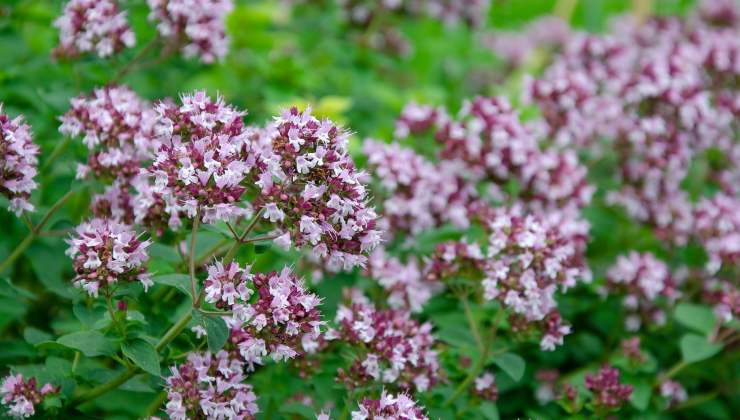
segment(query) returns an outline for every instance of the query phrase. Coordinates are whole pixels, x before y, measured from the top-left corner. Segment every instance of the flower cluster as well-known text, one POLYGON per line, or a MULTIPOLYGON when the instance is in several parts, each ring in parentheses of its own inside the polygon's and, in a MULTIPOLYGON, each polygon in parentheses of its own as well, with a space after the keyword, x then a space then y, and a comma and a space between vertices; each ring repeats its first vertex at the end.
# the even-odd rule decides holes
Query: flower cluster
POLYGON ((95 218, 76 227, 75 233, 67 241, 69 247, 66 253, 73 259, 75 274, 74 285, 83 289, 91 296, 97 297, 101 288, 106 293, 110 293, 109 287, 120 281, 140 281, 146 290, 152 283, 145 266, 148 259, 146 248, 151 244, 149 240, 141 241, 131 227, 112 220, 95 218))
POLYGON ((370 382, 378 382, 389 384, 406 391, 414 389, 420 391, 428 390, 438 381, 439 367, 436 351, 432 349, 434 338, 431 334, 432 325, 428 323, 420 324, 411 318, 407 311, 394 309, 378 310, 357 291, 349 306, 340 305, 335 320, 339 330, 327 332, 327 338, 337 338, 351 345, 364 349, 364 355, 354 361, 349 370, 340 369, 338 379, 351 388, 356 388, 370 382))
POLYGON ((163 102, 156 106, 157 118, 154 126, 156 140, 161 146, 147 172, 155 179, 152 192, 160 196, 164 202, 173 206, 171 214, 181 211, 191 218, 198 217, 207 223, 223 220, 232 220, 249 214, 248 210, 239 206, 239 201, 246 188, 242 185, 255 165, 255 155, 252 150, 252 144, 243 125, 242 117, 244 113, 228 105, 219 97, 214 101, 203 92, 199 91, 194 93, 181 95, 181 105, 163 102))
POLYGON ((75 57, 84 53, 94 53, 102 58, 108 57, 127 47, 133 47, 136 41, 134 33, 129 26, 125 10, 120 12, 118 4, 115 0, 70 0, 65 6, 63 14, 55 20, 54 25, 60 32, 59 36, 60 44, 54 51, 55 55, 61 57, 75 57))
POLYGON ((231 310, 234 314, 226 320, 231 329, 230 341, 238 351, 249 370, 253 370, 255 364, 263 364, 263 357, 270 355, 274 361, 285 361, 316 350, 323 323, 318 309, 321 299, 315 295, 306 291, 301 281, 286 267, 281 272, 259 273, 252 275, 233 262, 225 266, 219 263, 209 267, 206 283, 206 301, 231 310), (257 297, 248 301, 252 293, 257 297))
POLYGON ((632 332, 639 329, 642 319, 646 319, 658 325, 662 325, 665 321, 665 313, 657 303, 659 297, 664 297, 670 304, 679 296, 667 265, 649 253, 638 253, 633 251, 625 256, 619 256, 615 264, 607 271, 607 287, 612 291, 624 294, 623 304, 632 314, 625 319, 625 327, 632 332))
POLYGON ((4 378, 2 385, 0 388, 1 404, 7 406, 7 415, 16 418, 26 418, 35 415, 35 406, 43 402, 44 398, 49 395, 55 394, 60 391, 49 383, 44 384, 41 389, 37 389, 37 382, 35 378, 31 377, 26 381, 21 373, 14 375, 10 375, 4 378))
POLYGON ((180 48, 186 58, 198 57, 203 63, 211 63, 224 57, 228 51, 229 41, 225 29, 225 18, 234 9, 233 0, 147 0, 151 12, 149 18, 156 23, 160 35, 173 43, 175 48, 180 48))
POLYGON ((638 365, 646 361, 646 357, 644 353, 640 349, 641 340, 639 336, 635 336, 630 338, 622 340, 621 345, 621 349, 622 353, 627 360, 634 365, 638 365))
POLYGON ((660 384, 660 395, 667 400, 669 406, 673 406, 682 402, 688 399, 688 395, 684 387, 678 382, 671 380, 666 380, 660 384))
POLYGON ((250 385, 244 383, 244 362, 228 352, 222 350, 215 354, 209 352, 201 353, 190 353, 186 362, 178 366, 171 366, 171 376, 166 378, 167 401, 165 411, 170 418, 177 420, 209 418, 230 418, 253 419, 259 409, 256 403, 257 398, 250 385))
POLYGON ((566 290, 576 285, 578 279, 590 279, 590 274, 584 265, 584 257, 581 245, 561 233, 560 225, 552 225, 546 220, 533 215, 522 216, 516 209, 492 209, 487 217, 487 227, 490 233, 486 255, 477 244, 458 242, 440 244, 426 269, 427 275, 434 279, 443 280, 464 273, 472 274, 480 279, 484 299, 489 300, 495 299, 514 312, 512 324, 515 329, 524 328, 530 323, 539 323, 544 333, 540 346, 546 350, 553 350, 556 344, 562 344, 563 336, 570 332, 570 327, 563 325, 555 303, 554 295, 558 287, 566 290))
POLYGON ((90 152, 87 165, 79 165, 77 171, 78 178, 83 178, 91 172, 97 177, 128 179, 138 174, 143 161, 151 158, 157 147, 155 142, 153 129, 156 115, 149 105, 128 88, 124 86, 108 86, 97 89, 90 95, 82 95, 71 100, 71 109, 60 118, 62 122, 59 131, 67 136, 74 137, 83 136, 83 142, 90 152))
POLYGON ((513 69, 530 61, 539 50, 555 50, 563 46, 569 38, 571 31, 567 23, 558 17, 550 16, 544 16, 530 22, 524 27, 517 31, 500 31, 484 34, 481 40, 484 45, 488 47, 497 55, 504 60, 509 69, 513 69))
POLYGON ((380 284, 387 294, 387 302, 393 309, 406 309, 412 312, 420 312, 424 304, 439 291, 441 285, 432 281, 427 281, 417 260, 411 257, 405 264, 395 257, 388 255, 384 249, 378 247, 369 257, 366 274, 380 284))
POLYGON ((9 199, 9 210, 13 211, 18 216, 25 212, 34 210, 34 206, 29 201, 30 195, 37 185, 33 178, 37 175, 37 156, 39 152, 38 146, 33 143, 29 126, 23 122, 22 115, 12 119, 6 114, 2 113, 2 104, 0 104, 0 193, 9 199))
POLYGON ((330 270, 349 269, 355 266, 363 266, 368 258, 364 254, 373 250, 380 241, 380 233, 375 228, 376 213, 367 203, 366 174, 357 170, 347 151, 348 133, 328 120, 319 120, 312 116, 309 109, 301 113, 297 108, 290 108, 275 119, 274 125, 268 129, 269 146, 261 151, 259 165, 260 173, 256 182, 261 191, 255 202, 255 208, 262 209, 262 217, 277 225, 283 232, 287 233, 297 247, 308 246, 313 247, 313 255, 326 261, 326 267, 330 270))
POLYGON ((472 390, 473 394, 483 399, 491 401, 496 401, 498 398, 498 388, 495 381, 495 377, 491 372, 486 372, 481 375, 475 379, 474 386, 472 390))
POLYGON ((393 419, 416 420, 428 420, 423 408, 416 403, 410 396, 402 393, 395 395, 389 394, 384 389, 379 399, 376 400, 367 398, 361 401, 358 405, 359 410, 351 412, 352 420, 372 420, 393 419))
POLYGON ((390 232, 409 232, 413 235, 448 222, 460 227, 467 227, 470 223, 468 206, 477 196, 475 189, 457 174, 458 170, 452 165, 431 163, 410 149, 404 148, 396 143, 387 144, 367 139, 364 143, 363 151, 368 156, 368 165, 380 182, 386 197, 382 204, 384 220, 390 232))
POLYGON ((607 365, 602 367, 595 375, 587 374, 585 378, 585 386, 593 395, 592 403, 597 407, 608 410, 616 409, 622 406, 629 398, 632 393, 633 389, 631 385, 620 384, 619 379, 620 373, 617 369, 607 365))
POLYGON ((723 266, 736 266, 740 264, 740 210, 740 198, 719 192, 713 198, 706 198, 697 204, 693 213, 695 233, 703 245, 709 256, 709 260, 707 264, 707 270, 711 273, 716 273, 723 266))

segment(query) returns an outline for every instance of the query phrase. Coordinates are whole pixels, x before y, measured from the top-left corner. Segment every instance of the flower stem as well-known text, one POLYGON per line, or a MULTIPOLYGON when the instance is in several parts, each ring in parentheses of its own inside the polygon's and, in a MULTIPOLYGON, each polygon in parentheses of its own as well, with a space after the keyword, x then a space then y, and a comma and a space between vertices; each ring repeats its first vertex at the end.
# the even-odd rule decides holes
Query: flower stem
MULTIPOLYGON (((110 381, 100 385, 70 400, 70 406, 78 406, 86 402, 94 399, 118 387, 127 381, 140 371, 138 367, 130 367, 110 381)), ((155 351, 159 352, 178 336, 187 325, 193 315, 189 310, 185 315, 172 326, 159 341, 155 347, 155 351)))
POLYGON ((478 328, 477 321, 474 319, 467 296, 463 296, 461 299, 463 306, 465 314, 467 320, 472 334, 477 344, 479 350, 481 351, 485 348, 478 328))
POLYGON ((197 294, 196 280, 195 275, 195 257, 196 251, 195 249, 196 245, 197 231, 199 223, 200 215, 201 214, 197 213, 194 219, 192 228, 190 248, 189 251, 189 272, 191 285, 191 289, 193 300, 193 307, 198 307, 199 301, 197 294))
POLYGON ((458 386, 450 397, 444 402, 444 406, 448 406, 458 398, 462 394, 481 372, 485 366, 491 347, 494 340, 500 323, 505 313, 504 309, 499 311, 494 318, 490 335, 484 343, 479 359, 463 381, 458 386))
POLYGON ((9 267, 31 244, 36 237, 40 235, 41 231, 53 215, 73 194, 76 190, 70 190, 52 205, 42 219, 16 247, 11 253, 0 265, 0 273, 9 267))
POLYGON ((255 214, 252 220, 240 237, 239 237, 228 251, 224 258, 224 263, 230 263, 233 259, 237 252, 239 247, 244 241, 246 237, 255 227, 259 221, 260 216, 263 210, 261 207, 255 214))

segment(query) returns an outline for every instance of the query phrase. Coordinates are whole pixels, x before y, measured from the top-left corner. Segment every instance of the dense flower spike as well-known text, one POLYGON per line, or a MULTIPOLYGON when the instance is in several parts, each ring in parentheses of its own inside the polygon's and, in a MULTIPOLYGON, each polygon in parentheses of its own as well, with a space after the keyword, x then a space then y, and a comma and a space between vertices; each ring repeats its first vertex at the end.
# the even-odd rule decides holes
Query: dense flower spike
POLYGON ((91 296, 97 297, 101 289, 104 294, 111 293, 110 288, 120 281, 140 281, 146 290, 152 283, 145 266, 148 259, 146 248, 152 243, 148 240, 141 241, 131 227, 109 219, 93 219, 78 226, 74 234, 67 241, 69 247, 66 253, 73 259, 76 276, 74 280, 75 286, 83 289, 91 296))
POLYGON ((395 143, 386 144, 368 139, 364 143, 363 151, 368 157, 368 165, 380 182, 386 197, 382 204, 384 221, 388 223, 388 231, 392 233, 400 230, 414 234, 449 222, 459 227, 466 227, 470 224, 468 206, 478 195, 472 185, 459 176, 459 166, 452 164, 433 164, 410 149, 404 148, 395 143))
POLYGON ((593 395, 592 403, 599 409, 612 410, 621 407, 629 399, 633 389, 631 385, 620 384, 619 380, 620 372, 615 368, 608 366, 603 366, 595 375, 587 374, 585 378, 585 386, 593 395))
POLYGON ((607 271, 607 285, 610 290, 624 294, 623 303, 626 309, 632 313, 625 321, 625 327, 631 331, 637 331, 644 320, 659 325, 665 324, 665 314, 658 303, 658 298, 663 297, 671 304, 678 296, 678 292, 675 287, 674 281, 666 264, 655 258, 652 254, 646 253, 641 254, 633 251, 627 255, 618 257, 617 262, 607 271))
POLYGON ((380 233, 375 228, 376 213, 368 204, 365 173, 357 170, 347 151, 348 133, 328 120, 319 120, 311 115, 310 109, 303 112, 291 107, 275 119, 274 126, 269 129, 269 147, 262 151, 260 166, 262 171, 256 184, 260 187, 261 193, 254 206, 263 210, 262 217, 277 225, 280 229, 287 233, 297 247, 312 247, 314 256, 325 259, 328 270, 350 269, 355 266, 364 266, 367 259, 365 254, 373 250, 380 241, 380 233))
POLYGON ((82 141, 90 151, 87 165, 78 165, 77 178, 83 178, 91 171, 96 177, 111 178, 130 178, 139 173, 141 163, 145 160, 151 159, 157 148, 153 130, 156 114, 150 106, 126 86, 108 86, 96 89, 89 95, 82 95, 71 100, 71 109, 61 119, 60 132, 71 137, 83 136, 82 141))
POLYGON ((244 362, 228 352, 222 350, 215 354, 209 352, 189 354, 186 362, 178 366, 171 366, 171 376, 166 378, 167 401, 165 411, 170 418, 175 420, 198 419, 253 419, 259 409, 256 403, 257 398, 250 385, 244 383, 244 362))
POLYGON ((230 341, 238 350, 248 370, 253 370, 255 364, 263 364, 263 357, 269 356, 276 361, 286 361, 316 350, 323 323, 318 307, 321 302, 320 298, 306 290, 302 282, 286 267, 281 272, 259 273, 252 275, 233 262, 225 266, 218 262, 208 269, 209 275, 206 281, 206 300, 220 307, 231 309, 234 314, 226 320, 231 329, 230 341), (256 298, 249 299, 253 292, 256 298))
POLYGON ((102 58, 108 57, 127 47, 133 47, 135 43, 135 34, 128 25, 126 11, 120 11, 118 4, 115 0, 71 0, 65 6, 63 14, 55 20, 54 25, 60 30, 59 38, 60 44, 54 51, 55 55, 61 57, 75 57, 84 53, 93 53, 102 58))
POLYGON ((498 388, 495 381, 495 377, 491 372, 486 372, 481 375, 475 379, 474 386, 472 390, 473 394, 483 399, 492 401, 496 401, 498 398, 498 388))
POLYGON ((361 401, 358 405, 359 410, 351 412, 352 420, 381 420, 385 419, 422 420, 428 420, 423 408, 416 403, 410 396, 402 393, 396 395, 390 394, 383 390, 380 399, 376 400, 367 398, 361 401))
POLYGON ((203 63, 211 63, 224 58, 228 52, 229 42, 225 29, 225 18, 234 8, 233 0, 146 0, 151 10, 149 18, 156 23, 160 35, 173 43, 175 47, 179 47, 186 58, 198 57, 203 63))
POLYGON ((153 192, 159 194, 166 203, 173 203, 176 211, 183 211, 190 218, 198 216, 206 223, 222 220, 228 221, 249 214, 249 210, 239 206, 239 201, 246 188, 240 184, 250 175, 256 159, 242 121, 243 113, 224 103, 220 96, 214 101, 203 92, 181 95, 181 106, 170 103, 161 103, 156 107, 157 115, 155 130, 160 147, 155 159, 147 170, 154 179, 153 192))
POLYGON ((0 104, 0 193, 9 199, 9 209, 19 216, 25 212, 34 210, 34 206, 29 202, 30 194, 38 186, 33 178, 37 175, 37 156, 39 152, 38 146, 33 143, 29 126, 23 122, 23 116, 18 116, 14 120, 2 112, 2 104, 0 104))
POLYGON ((13 375, 12 374, 4 378, 0 388, 1 404, 7 407, 6 415, 15 418, 26 418, 35 415, 35 406, 43 402, 44 398, 48 395, 55 394, 60 391, 49 383, 42 386, 39 391, 36 380, 33 376, 26 381, 21 373, 13 375))
POLYGON ((338 325, 338 330, 327 333, 328 337, 336 336, 344 342, 364 350, 363 355, 356 359, 348 370, 340 369, 338 379, 353 389, 371 382, 383 383, 405 391, 415 390, 426 391, 438 381, 439 367, 436 351, 432 349, 434 338, 431 334, 432 325, 428 323, 421 324, 410 318, 410 314, 403 310, 378 310, 357 291, 349 306, 340 305, 335 321, 338 325))

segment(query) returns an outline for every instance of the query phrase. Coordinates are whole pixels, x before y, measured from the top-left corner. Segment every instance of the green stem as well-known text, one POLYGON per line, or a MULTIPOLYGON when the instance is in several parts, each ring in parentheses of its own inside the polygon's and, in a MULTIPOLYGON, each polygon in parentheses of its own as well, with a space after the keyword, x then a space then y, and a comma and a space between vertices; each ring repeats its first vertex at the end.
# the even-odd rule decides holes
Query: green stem
POLYGON ((136 64, 158 43, 159 39, 160 39, 158 34, 134 56, 113 78, 110 83, 115 83, 126 75, 135 68, 136 64))
POLYGON ((240 237, 235 242, 229 250, 224 258, 224 263, 230 263, 233 259, 237 252, 239 247, 243 242, 247 235, 254 229, 258 222, 263 210, 261 207, 255 214, 252 220, 240 237))
POLYGON ((719 396, 719 391, 714 391, 708 393, 696 395, 679 404, 672 408, 669 408, 668 411, 673 412, 682 410, 699 405, 707 401, 713 400, 719 396))
POLYGON ((471 333, 472 333, 477 344, 479 350, 481 351, 485 348, 479 331, 477 323, 472 313, 467 296, 463 296, 461 299, 467 321, 470 327, 471 333))
MULTIPOLYGON (((130 367, 110 381, 100 385, 74 398, 70 402, 70 406, 78 406, 86 402, 94 399, 118 387, 127 381, 140 371, 137 367, 130 367)), ((189 311, 181 319, 168 330, 155 347, 155 351, 159 352, 178 336, 187 325, 193 314, 189 311)))
POLYGON ((494 319, 490 336, 485 342, 480 356, 476 363, 463 381, 458 386, 450 397, 444 402, 444 406, 448 406, 458 398, 478 376, 484 367, 490 351, 492 342, 494 341, 500 323, 505 313, 504 309, 499 311, 494 319))
POLYGON ((69 191, 53 204, 42 219, 26 237, 16 247, 11 253, 0 265, 0 274, 11 265, 31 244, 36 237, 40 235, 41 231, 53 215, 73 194, 75 190, 69 191))
POLYGON ((73 375, 75 373, 80 360, 81 353, 78 351, 74 353, 76 354, 75 355, 72 364, 71 371, 73 375))
POLYGON ((56 146, 51 153, 47 159, 42 167, 40 172, 43 173, 51 166, 56 159, 63 151, 70 142, 70 138, 67 136, 65 136, 62 141, 58 142, 56 146))
POLYGON ((122 338, 125 338, 125 330, 123 326, 119 323, 112 305, 112 300, 110 294, 106 294, 106 301, 108 312, 111 318, 111 321, 116 329, 118 330, 122 338))
POLYGON ((199 304, 199 300, 197 297, 197 290, 195 274, 195 263, 196 243, 197 231, 200 217, 200 213, 198 212, 195 217, 193 223, 191 236, 191 240, 189 252, 189 270, 191 286, 191 290, 193 298, 193 306, 197 308, 199 304))

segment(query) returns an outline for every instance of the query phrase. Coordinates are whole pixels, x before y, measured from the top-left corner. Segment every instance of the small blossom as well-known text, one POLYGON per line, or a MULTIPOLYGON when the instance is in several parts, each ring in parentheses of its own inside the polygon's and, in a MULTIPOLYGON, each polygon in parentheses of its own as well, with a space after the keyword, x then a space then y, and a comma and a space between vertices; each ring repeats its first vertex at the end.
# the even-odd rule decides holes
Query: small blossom
POLYGON ((366 398, 358 404, 358 410, 351 413, 353 420, 371 420, 394 419, 417 420, 429 420, 424 412, 423 407, 419 406, 410 396, 402 393, 396 395, 390 394, 383 390, 379 400, 375 400, 366 398))
POLYGON ((229 42, 225 29, 225 18, 234 9, 233 0, 146 0, 151 10, 149 20, 156 22, 158 31, 161 36, 178 46, 186 58, 198 57, 203 63, 211 63, 224 58, 228 52, 229 42))
POLYGON ((426 391, 438 381, 439 373, 439 364, 436 351, 432 349, 434 338, 431 334, 431 323, 421 324, 410 318, 410 314, 403 310, 378 310, 361 296, 355 296, 350 306, 340 305, 335 322, 339 325, 338 336, 342 341, 354 346, 360 346, 368 352, 366 357, 356 359, 348 370, 340 369, 338 378, 352 389, 372 381, 393 385, 403 390, 411 390, 426 391))
POLYGON ((585 378, 585 386, 592 393, 593 397, 592 401, 595 406, 609 410, 617 409, 626 403, 632 393, 633 389, 631 385, 620 384, 619 380, 620 372, 615 368, 608 366, 603 366, 595 375, 587 374, 585 378))
POLYGON ((59 38, 60 42, 59 46, 54 50, 54 55, 62 57, 75 57, 84 53, 93 53, 102 58, 108 57, 127 47, 133 47, 135 43, 135 34, 128 25, 126 11, 120 11, 117 1, 111 0, 70 0, 65 6, 63 14, 55 20, 54 25, 60 32, 59 38))
POLYGON ((486 372, 476 378, 474 382, 473 394, 478 396, 483 399, 492 401, 496 401, 498 398, 498 390, 497 386, 495 382, 495 377, 491 372, 486 372))
POLYGON ((0 104, 0 194, 10 199, 9 210, 20 216, 25 212, 34 211, 34 206, 29 202, 30 194, 38 186, 34 179, 37 173, 37 156, 39 152, 38 146, 33 143, 29 126, 23 122, 23 117, 19 116, 11 120, 8 115, 2 113, 2 104, 0 104))
POLYGON ((688 395, 684 387, 679 383, 675 381, 671 380, 666 380, 660 384, 660 392, 661 396, 667 400, 669 406, 674 406, 688 399, 688 395))
POLYGON ((146 290, 151 283, 145 265, 148 259, 146 248, 150 245, 150 241, 141 241, 133 230, 128 226, 109 219, 93 219, 78 226, 74 234, 66 241, 70 246, 66 252, 73 260, 76 274, 74 281, 75 286, 84 289, 89 295, 97 297, 101 288, 109 294, 108 287, 120 281, 130 281, 139 280, 144 286, 146 290))
POLYGON ((244 363, 232 353, 222 350, 215 354, 209 352, 201 353, 190 353, 186 362, 178 366, 171 366, 171 374, 166 380, 167 402, 165 406, 165 411, 170 418, 177 420, 184 420, 194 418, 240 418, 253 419, 259 409, 256 403, 257 398, 250 385, 244 383, 244 363))
POLYGON ((32 416, 36 413, 35 406, 42 403, 46 396, 59 393, 57 388, 48 383, 37 389, 37 382, 35 378, 31 377, 26 381, 21 373, 13 375, 11 374, 3 379, 3 383, 0 389, 1 404, 7 407, 7 416, 15 418, 27 418, 32 416))

